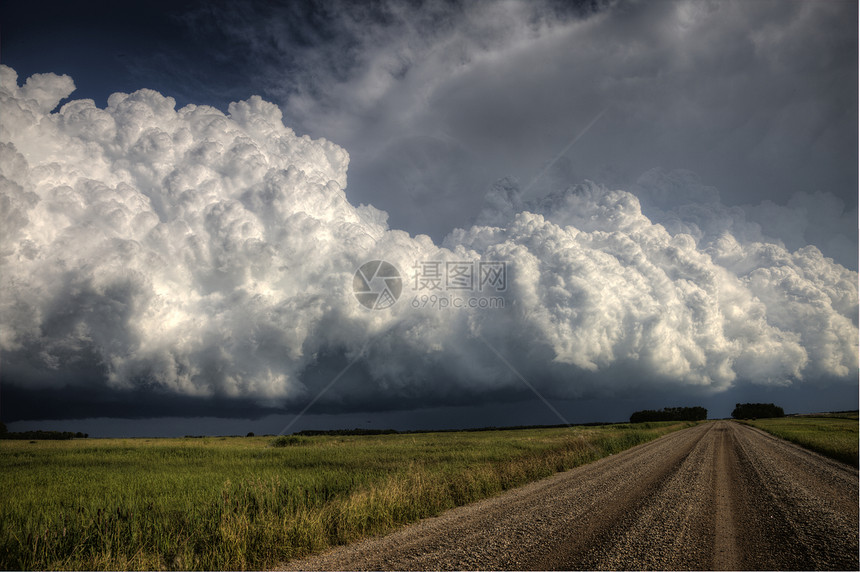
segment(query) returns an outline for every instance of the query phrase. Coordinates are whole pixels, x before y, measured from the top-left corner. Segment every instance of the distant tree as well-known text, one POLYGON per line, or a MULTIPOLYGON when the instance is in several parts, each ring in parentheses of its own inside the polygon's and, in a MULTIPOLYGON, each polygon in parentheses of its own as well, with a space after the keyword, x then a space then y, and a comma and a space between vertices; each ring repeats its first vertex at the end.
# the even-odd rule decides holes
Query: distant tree
POLYGON ((784 409, 772 403, 737 403, 735 408, 731 414, 734 419, 745 419, 764 418, 785 417, 784 409))
POLYGON ((653 410, 641 410, 633 413, 630 417, 630 423, 640 423, 660 420, 660 412, 653 410))
POLYGON ((253 437, 255 436, 254 432, 248 432, 246 436, 247 437, 253 437))
POLYGON ((4 423, 0 422, 0 434, 6 434, 7 432, 7 428, 4 423))
POLYGON ((635 423, 659 421, 692 421, 705 420, 707 417, 707 409, 699 406, 693 407, 669 407, 662 410, 642 410, 633 413, 630 418, 630 423, 635 423))

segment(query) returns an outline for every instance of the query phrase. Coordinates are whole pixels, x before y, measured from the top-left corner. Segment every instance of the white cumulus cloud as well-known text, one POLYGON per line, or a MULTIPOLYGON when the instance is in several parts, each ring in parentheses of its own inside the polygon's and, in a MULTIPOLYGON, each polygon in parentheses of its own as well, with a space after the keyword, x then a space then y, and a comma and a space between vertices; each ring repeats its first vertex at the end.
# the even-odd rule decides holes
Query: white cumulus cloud
POLYGON ((256 97, 230 105, 227 115, 210 107, 189 105, 177 111, 174 100, 151 90, 113 94, 104 110, 87 100, 73 100, 54 108, 75 89, 71 78, 49 74, 33 76, 20 87, 14 70, 0 65, 0 345, 5 383, 31 388, 102 383, 118 391, 137 388, 170 394, 250 398, 273 404, 306 401, 319 389, 307 374, 334 354, 348 360, 367 350, 353 374, 362 380, 331 391, 326 400, 365 407, 376 402, 456 402, 476 395, 524 389, 515 375, 485 346, 484 339, 547 395, 576 396, 652 386, 691 387, 717 392, 742 383, 783 385, 857 379, 857 276, 810 245, 793 251, 728 227, 712 233, 686 223, 659 225, 644 215, 634 194, 588 183, 524 202, 515 181, 505 179, 492 189, 476 226, 451 232, 443 244, 388 227, 387 214, 368 205, 353 206, 346 198, 348 151, 326 140, 299 136, 283 124, 279 108, 256 97), (414 291, 412 268, 420 262, 506 262, 508 280, 501 309, 415 307, 425 291, 414 291), (404 273, 404 294, 392 308, 376 311, 363 308, 353 296, 353 272, 368 260, 387 260, 404 273))

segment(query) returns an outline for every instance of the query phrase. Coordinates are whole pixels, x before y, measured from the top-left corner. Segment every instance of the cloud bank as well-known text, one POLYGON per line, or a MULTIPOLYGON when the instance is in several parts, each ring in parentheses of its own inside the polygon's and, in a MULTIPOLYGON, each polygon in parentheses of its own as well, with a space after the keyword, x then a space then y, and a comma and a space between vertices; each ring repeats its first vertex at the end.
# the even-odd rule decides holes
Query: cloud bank
MULTIPOLYGON (((793 250, 766 239, 766 229, 716 223, 732 218, 708 208, 707 191, 698 205, 700 225, 662 210, 663 225, 644 215, 635 194, 587 182, 534 199, 524 198, 515 180, 500 180, 488 194, 476 225, 450 233, 443 244, 388 227, 386 213, 368 205, 353 206, 345 197, 349 153, 327 140, 299 136, 283 124, 280 108, 257 97, 230 105, 227 115, 211 107, 190 105, 176 111, 174 100, 151 90, 113 94, 103 110, 89 100, 71 100, 54 110, 75 89, 71 78, 49 74, 31 76, 21 87, 13 69, 0 65, 0 324, 3 384, 36 391, 60 388, 247 401, 270 408, 307 403, 349 362, 361 356, 344 379, 321 399, 321 407, 362 410, 465 402, 523 394, 522 382, 488 347, 494 348, 548 397, 609 396, 655 388, 684 388, 711 394, 744 384, 783 386, 827 382, 856 383, 858 360, 858 276, 809 245, 793 250), (408 285, 411 269, 419 262, 506 262, 508 277, 503 309, 417 307, 408 285), (373 311, 359 304, 352 291, 355 269, 369 260, 386 260, 403 271, 404 295, 391 309, 373 311)), ((639 182, 656 193, 678 174, 656 174, 639 182)))
POLYGON ((502 175, 528 182, 597 114, 606 111, 599 123, 531 189, 531 198, 588 179, 634 192, 638 177, 653 167, 690 169, 721 190, 723 204, 738 207, 760 224, 777 217, 765 232, 794 250, 812 243, 841 263, 856 270, 857 166, 857 6, 856 2, 708 1, 671 0, 658 2, 450 1, 411 2, 381 1, 357 8, 340 0, 326 0, 309 8, 290 3, 245 3, 191 12, 189 30, 216 32, 225 55, 241 53, 254 85, 279 105, 296 129, 338 142, 352 152, 350 196, 388 210, 395 226, 443 237, 455 226, 468 226, 488 186, 502 175), (806 231, 828 228, 829 237, 806 231))

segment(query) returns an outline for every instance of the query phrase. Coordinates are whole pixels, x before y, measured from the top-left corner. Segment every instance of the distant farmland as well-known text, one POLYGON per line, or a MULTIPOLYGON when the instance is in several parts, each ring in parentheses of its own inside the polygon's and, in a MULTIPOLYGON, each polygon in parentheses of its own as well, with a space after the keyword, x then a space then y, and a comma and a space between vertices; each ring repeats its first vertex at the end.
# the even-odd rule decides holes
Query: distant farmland
POLYGON ((860 425, 857 411, 815 415, 802 415, 777 418, 762 419, 744 422, 766 431, 774 435, 843 462, 858 466, 858 429, 860 425))

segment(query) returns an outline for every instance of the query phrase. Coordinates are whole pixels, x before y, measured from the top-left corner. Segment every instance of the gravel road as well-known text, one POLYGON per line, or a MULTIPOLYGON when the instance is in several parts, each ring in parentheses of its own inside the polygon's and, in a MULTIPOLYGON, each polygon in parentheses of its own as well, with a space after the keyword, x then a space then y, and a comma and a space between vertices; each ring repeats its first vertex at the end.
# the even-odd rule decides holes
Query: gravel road
POLYGON ((555 569, 705 569, 858 570, 858 471, 752 428, 730 421, 716 421, 679 431, 627 451, 405 527, 388 535, 337 548, 320 555, 287 563, 286 569, 390 570, 555 569))

